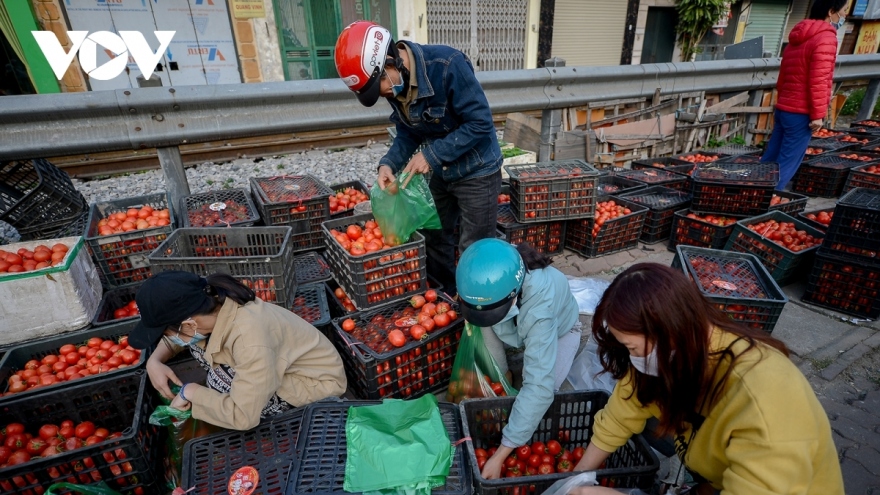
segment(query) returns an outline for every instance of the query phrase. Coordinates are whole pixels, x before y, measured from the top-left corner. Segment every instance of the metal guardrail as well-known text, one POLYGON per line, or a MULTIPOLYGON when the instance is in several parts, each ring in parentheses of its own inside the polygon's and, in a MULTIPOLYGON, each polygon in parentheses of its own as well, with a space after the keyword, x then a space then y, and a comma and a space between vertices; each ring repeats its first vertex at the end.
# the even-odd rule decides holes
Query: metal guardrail
MULTIPOLYGON (((186 86, 60 94, 0 97, 0 159, 18 159, 131 149, 159 148, 221 139, 372 125, 386 123, 391 109, 381 103, 371 108, 362 107, 340 80, 332 80, 203 86, 186 86)), ((778 74, 780 59, 739 60, 596 67, 556 67, 528 70, 480 72, 478 78, 486 93, 494 113, 567 108, 593 102, 622 98, 649 97, 659 89, 661 95, 703 90, 709 93, 741 91, 773 87, 778 74)), ((835 74, 836 82, 880 78, 880 55, 839 56, 835 74)))

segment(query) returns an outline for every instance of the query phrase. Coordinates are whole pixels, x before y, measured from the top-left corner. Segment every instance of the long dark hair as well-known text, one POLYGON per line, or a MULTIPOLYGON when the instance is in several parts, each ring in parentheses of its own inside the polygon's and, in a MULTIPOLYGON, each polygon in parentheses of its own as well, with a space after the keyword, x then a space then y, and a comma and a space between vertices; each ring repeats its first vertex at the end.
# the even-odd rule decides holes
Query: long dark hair
POLYGON ((846 6, 847 0, 815 0, 809 12, 808 19, 823 20, 829 15, 829 11, 832 11, 836 13, 841 11, 846 6))
POLYGON ((210 297, 206 301, 194 314, 193 316, 213 314, 212 313, 224 304, 228 297, 240 305, 242 305, 255 300, 255 292, 230 275, 223 273, 216 273, 206 276, 207 284, 206 291, 210 297))
POLYGON ((536 250, 529 242, 524 242, 516 245, 516 248, 522 258, 527 270, 533 270, 546 268, 552 263, 552 259, 536 250))
POLYGON ((714 404, 735 363, 743 353, 735 354, 731 346, 713 353, 709 349, 710 330, 713 326, 736 335, 748 344, 746 353, 762 343, 789 355, 785 344, 763 332, 736 323, 707 300, 682 272, 657 263, 638 263, 619 274, 603 294, 592 321, 592 333, 599 346, 599 356, 604 370, 620 381, 628 374, 631 364, 627 348, 616 340, 609 327, 623 333, 644 335, 656 348, 659 376, 655 377, 638 372, 634 373, 634 393, 641 404, 655 403, 661 411, 660 430, 666 434, 681 432, 688 417, 699 410, 701 404, 714 404), (725 358, 730 359, 729 368, 713 388, 714 368, 710 370, 710 359, 717 356, 719 361, 725 358))

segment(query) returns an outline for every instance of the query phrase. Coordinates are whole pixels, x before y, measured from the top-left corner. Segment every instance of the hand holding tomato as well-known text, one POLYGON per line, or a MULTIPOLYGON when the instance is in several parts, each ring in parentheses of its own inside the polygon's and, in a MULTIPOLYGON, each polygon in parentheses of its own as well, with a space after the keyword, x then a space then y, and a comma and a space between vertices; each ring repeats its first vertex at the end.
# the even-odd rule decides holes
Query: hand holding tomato
POLYGON ((499 479, 501 476, 501 470, 505 461, 514 450, 501 444, 486 462, 480 474, 486 479, 499 479))

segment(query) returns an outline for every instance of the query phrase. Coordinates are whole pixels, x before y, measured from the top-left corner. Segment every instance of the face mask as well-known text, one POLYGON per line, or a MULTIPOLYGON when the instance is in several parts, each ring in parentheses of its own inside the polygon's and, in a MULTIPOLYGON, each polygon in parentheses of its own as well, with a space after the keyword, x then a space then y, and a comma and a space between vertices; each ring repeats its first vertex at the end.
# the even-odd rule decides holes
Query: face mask
POLYGON ((839 19, 837 23, 835 24, 834 24, 836 29, 839 29, 843 27, 845 23, 845 17, 841 15, 839 15, 839 19))
POLYGON ((206 339, 207 337, 198 333, 196 329, 194 336, 192 336, 189 342, 186 342, 181 339, 179 335, 181 331, 182 323, 178 330, 178 335, 168 337, 171 342, 175 345, 182 347, 186 347, 194 345, 206 339))
MULTIPOLYGON (((400 83, 398 84, 393 84, 393 80, 391 89, 394 97, 397 97, 404 89, 404 82, 402 74, 401 75, 398 71, 398 75, 400 76, 400 83)), ((389 74, 389 78, 390 80, 390 76, 389 74)))
POLYGON ((654 347, 647 357, 638 357, 630 355, 630 359, 633 366, 640 372, 648 375, 657 377, 659 374, 657 360, 657 348, 655 345, 654 347))
POLYGON ((514 298, 513 304, 508 312, 503 319, 496 324, 497 325, 512 319, 519 314, 519 309, 517 305, 517 298, 514 298))

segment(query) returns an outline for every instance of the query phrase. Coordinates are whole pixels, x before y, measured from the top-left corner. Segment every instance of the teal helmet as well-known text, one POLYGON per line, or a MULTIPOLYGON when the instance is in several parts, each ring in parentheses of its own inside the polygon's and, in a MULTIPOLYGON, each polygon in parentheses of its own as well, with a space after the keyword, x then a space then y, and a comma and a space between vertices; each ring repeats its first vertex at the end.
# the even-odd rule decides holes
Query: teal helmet
POLYGON ((482 239, 469 246, 461 256, 456 271, 457 288, 461 303, 460 308, 466 320, 478 326, 485 327, 497 324, 509 311, 522 286, 526 271, 524 263, 519 253, 510 243, 497 239, 482 239))

